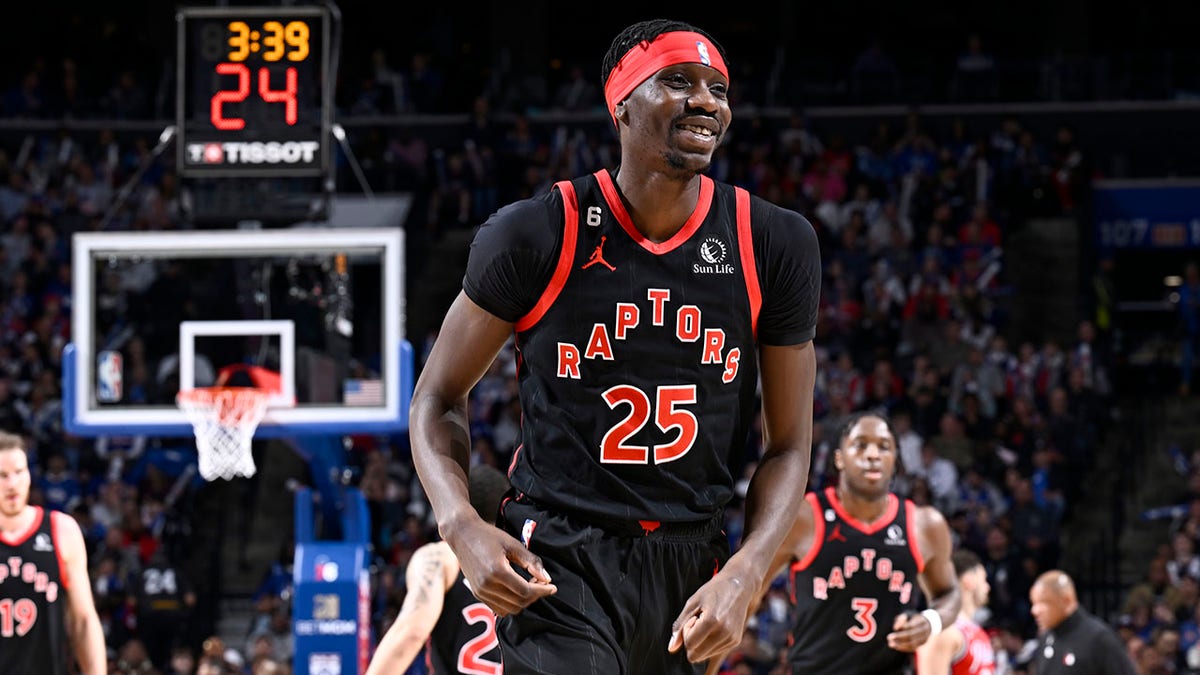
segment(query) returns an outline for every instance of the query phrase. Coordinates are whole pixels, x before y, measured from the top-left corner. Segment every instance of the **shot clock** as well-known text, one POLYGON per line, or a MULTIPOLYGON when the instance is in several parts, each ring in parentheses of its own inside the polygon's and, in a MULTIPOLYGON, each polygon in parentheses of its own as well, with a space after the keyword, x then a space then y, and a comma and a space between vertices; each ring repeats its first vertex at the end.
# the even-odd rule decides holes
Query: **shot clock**
POLYGON ((212 7, 180 9, 177 14, 178 33, 177 164, 181 176, 321 176, 328 168, 332 94, 329 75, 330 15, 324 7, 282 6, 278 7, 212 7))

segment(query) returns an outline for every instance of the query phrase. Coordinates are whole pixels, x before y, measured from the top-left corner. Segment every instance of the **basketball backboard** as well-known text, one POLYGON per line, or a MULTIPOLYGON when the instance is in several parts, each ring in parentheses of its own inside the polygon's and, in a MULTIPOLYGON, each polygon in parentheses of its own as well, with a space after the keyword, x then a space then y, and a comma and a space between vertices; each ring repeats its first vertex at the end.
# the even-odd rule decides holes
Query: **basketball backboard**
POLYGON ((223 372, 234 386, 249 366, 278 375, 278 389, 256 435, 261 437, 349 433, 391 433, 405 430, 413 377, 412 350, 404 338, 403 232, 395 228, 310 228, 165 232, 80 233, 74 236, 72 342, 64 352, 64 421, 69 432, 81 436, 141 434, 190 437, 193 429, 175 403, 177 391, 214 384, 223 372))

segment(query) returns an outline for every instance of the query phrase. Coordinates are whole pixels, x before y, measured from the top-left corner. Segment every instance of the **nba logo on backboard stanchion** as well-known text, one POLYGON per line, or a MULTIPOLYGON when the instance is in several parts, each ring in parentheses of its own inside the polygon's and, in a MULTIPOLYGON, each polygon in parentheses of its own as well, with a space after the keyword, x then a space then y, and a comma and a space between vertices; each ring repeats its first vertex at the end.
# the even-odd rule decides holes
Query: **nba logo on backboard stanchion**
POLYGON ((332 582, 337 580, 339 575, 339 567, 337 563, 329 560, 324 556, 319 556, 315 562, 314 578, 318 581, 325 581, 332 582))
POLYGON ((123 396, 123 362, 121 354, 116 351, 103 351, 98 354, 96 398, 102 402, 116 402, 121 400, 123 396))

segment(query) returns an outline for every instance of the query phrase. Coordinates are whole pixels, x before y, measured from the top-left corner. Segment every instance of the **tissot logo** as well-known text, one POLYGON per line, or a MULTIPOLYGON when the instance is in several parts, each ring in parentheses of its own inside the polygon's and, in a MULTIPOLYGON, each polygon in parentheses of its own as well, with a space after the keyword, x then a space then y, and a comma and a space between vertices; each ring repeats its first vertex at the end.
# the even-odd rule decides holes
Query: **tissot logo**
POLYGON ((728 245, 718 237, 709 236, 698 246, 698 256, 702 262, 693 263, 693 273, 702 274, 731 274, 734 270, 734 266, 726 262, 728 255, 728 245))
POLYGON ((315 141, 291 141, 287 142, 235 142, 213 143, 188 143, 186 151, 188 164, 233 164, 237 165, 252 164, 310 164, 314 162, 319 148, 319 143, 315 141))

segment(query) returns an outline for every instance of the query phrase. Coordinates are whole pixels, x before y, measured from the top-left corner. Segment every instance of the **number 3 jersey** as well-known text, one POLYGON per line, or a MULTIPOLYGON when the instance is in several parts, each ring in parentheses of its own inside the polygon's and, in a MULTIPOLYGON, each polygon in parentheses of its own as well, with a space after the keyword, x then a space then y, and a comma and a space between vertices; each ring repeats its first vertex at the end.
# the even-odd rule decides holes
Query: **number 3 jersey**
POLYGON ((445 595, 442 612, 430 635, 426 649, 426 662, 429 672, 434 675, 462 674, 477 675, 500 675, 502 670, 499 646, 495 624, 495 615, 486 605, 476 599, 466 583, 465 578, 461 572, 445 595))
POLYGON ((800 215, 752 197, 745 191, 701 177, 697 207, 677 234, 659 244, 644 238, 635 227, 610 173, 604 171, 557 185, 547 196, 513 204, 494 215, 475 237, 463 291, 480 307, 515 324, 522 419, 521 440, 510 469, 511 484, 534 501, 601 521, 611 519, 675 522, 706 520, 719 512, 732 495, 731 458, 745 449, 750 424, 757 413, 757 344, 794 345, 813 339, 820 282, 819 252, 812 226, 800 215))
POLYGON ((34 522, 28 532, 11 540, 0 535, 0 673, 7 675, 67 675, 67 636, 65 632, 65 615, 67 580, 60 563, 55 521, 65 515, 35 507, 37 512, 34 522))
POLYGON ((873 675, 905 673, 914 656, 888 648, 887 639, 897 615, 916 609, 919 590, 917 577, 925 565, 917 544, 916 506, 889 493, 885 514, 871 525, 850 517, 837 498, 834 487, 807 494, 808 507, 813 510, 814 523, 812 544, 804 558, 791 564, 790 579, 796 615, 788 653, 792 673, 816 674, 873 675))

